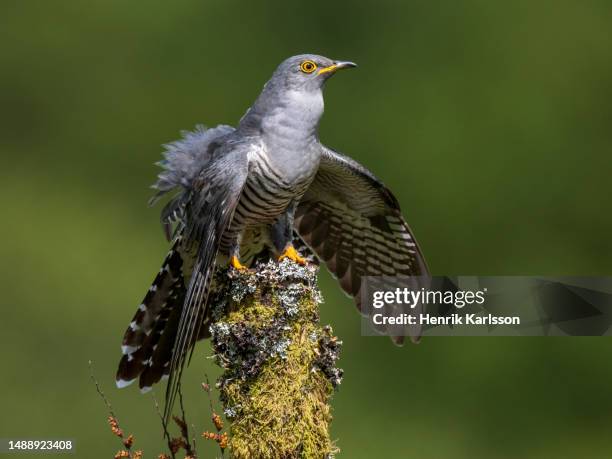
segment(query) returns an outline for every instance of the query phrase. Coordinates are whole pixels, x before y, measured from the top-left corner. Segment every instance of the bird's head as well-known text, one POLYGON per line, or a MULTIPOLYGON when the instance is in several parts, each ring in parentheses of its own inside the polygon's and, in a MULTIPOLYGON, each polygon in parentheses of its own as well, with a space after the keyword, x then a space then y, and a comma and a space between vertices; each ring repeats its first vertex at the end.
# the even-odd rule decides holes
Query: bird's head
POLYGON ((335 61, 322 56, 311 54, 304 54, 291 57, 280 64, 256 101, 241 120, 240 129, 277 130, 281 126, 292 124, 309 135, 316 131, 324 109, 322 90, 325 82, 339 70, 357 66, 353 63, 345 61, 335 61))
POLYGON ((316 91, 321 89, 326 81, 338 71, 343 69, 356 67, 355 63, 347 61, 343 61, 333 60, 323 56, 311 54, 303 54, 291 57, 287 59, 279 65, 271 79, 275 84, 286 89, 302 91, 316 91))

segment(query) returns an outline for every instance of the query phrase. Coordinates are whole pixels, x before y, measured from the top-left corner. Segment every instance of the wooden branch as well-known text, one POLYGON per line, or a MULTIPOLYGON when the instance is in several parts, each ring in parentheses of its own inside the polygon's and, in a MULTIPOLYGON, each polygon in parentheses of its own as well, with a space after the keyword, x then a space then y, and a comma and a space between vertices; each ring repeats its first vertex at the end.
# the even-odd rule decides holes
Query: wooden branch
POLYGON ((217 384, 226 415, 230 422, 229 452, 232 458, 332 458, 337 449, 330 438, 329 425, 331 418, 329 402, 334 390, 341 383, 342 371, 335 366, 342 343, 333 336, 331 327, 321 327, 319 323, 319 305, 322 301, 317 285, 318 268, 312 265, 304 266, 286 260, 280 263, 272 262, 258 265, 254 271, 228 271, 224 290, 215 295, 213 315, 216 323, 211 327, 213 349, 216 360, 224 371, 217 384))

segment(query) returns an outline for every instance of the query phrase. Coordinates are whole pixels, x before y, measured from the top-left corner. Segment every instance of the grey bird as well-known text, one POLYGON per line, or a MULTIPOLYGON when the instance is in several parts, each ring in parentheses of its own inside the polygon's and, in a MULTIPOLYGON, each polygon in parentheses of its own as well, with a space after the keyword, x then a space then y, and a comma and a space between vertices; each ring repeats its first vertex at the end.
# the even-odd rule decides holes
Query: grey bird
MULTIPOLYGON (((152 203, 170 191, 179 190, 163 209, 161 218, 172 247, 155 279, 125 333, 122 348, 123 354, 116 377, 117 386, 124 387, 138 378, 141 390, 145 391, 164 376, 169 377, 166 408, 170 410, 187 357, 197 340, 208 336, 211 319, 208 301, 216 269, 230 265, 243 270, 262 257, 288 258, 297 263, 306 263, 296 248, 304 254, 313 253, 316 260, 323 262, 360 308, 361 276, 428 275, 428 270, 418 245, 402 215, 396 198, 371 172, 355 161, 323 145, 319 140, 318 127, 324 110, 323 89, 327 80, 340 70, 355 67, 354 63, 307 54, 290 57, 281 63, 236 128, 222 125, 211 129, 199 127, 193 132, 184 132, 182 139, 167 145, 152 203)), ((396 336, 395 341, 400 344, 404 338, 396 336)))

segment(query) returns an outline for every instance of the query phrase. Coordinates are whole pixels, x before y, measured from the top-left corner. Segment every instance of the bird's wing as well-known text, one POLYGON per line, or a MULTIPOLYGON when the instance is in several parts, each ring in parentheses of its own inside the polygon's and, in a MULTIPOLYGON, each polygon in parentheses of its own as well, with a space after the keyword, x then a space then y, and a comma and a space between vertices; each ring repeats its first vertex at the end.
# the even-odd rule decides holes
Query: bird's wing
POLYGON ((232 149, 223 148, 221 154, 216 155, 208 162, 194 181, 185 205, 183 220, 184 249, 197 254, 185 296, 172 355, 166 396, 165 419, 169 418, 178 389, 183 368, 189 353, 198 337, 202 323, 207 314, 206 305, 221 237, 230 224, 248 174, 248 146, 239 146, 232 149))
MULTIPOLYGON (((322 145, 323 152, 319 169, 312 184, 300 202, 295 215, 295 228, 300 237, 319 257, 338 280, 344 291, 353 297, 361 312, 361 276, 428 276, 428 270, 422 254, 412 233, 401 213, 398 202, 389 189, 369 171, 354 160, 322 145)), ((403 337, 398 336, 393 339, 398 345, 403 341, 403 337)), ((415 341, 419 336, 411 336, 415 341)))
POLYGON ((200 172, 212 157, 216 146, 221 142, 223 138, 234 131, 233 127, 225 125, 220 125, 210 129, 198 124, 194 131, 181 131, 182 138, 178 140, 164 145, 163 159, 156 163, 163 170, 159 173, 156 183, 151 187, 157 191, 156 195, 151 198, 150 202, 151 206, 165 194, 176 188, 190 189, 200 172))
POLYGON ((164 145, 163 159, 155 164, 163 169, 158 175, 157 180, 151 187, 158 192, 148 201, 151 206, 158 202, 163 196, 174 190, 179 190, 178 194, 167 203, 162 211, 160 219, 168 242, 172 239, 172 228, 174 224, 181 222, 186 202, 197 178, 202 170, 213 157, 214 152, 235 129, 226 125, 219 125, 213 128, 207 128, 198 124, 193 131, 181 131, 181 139, 164 145))

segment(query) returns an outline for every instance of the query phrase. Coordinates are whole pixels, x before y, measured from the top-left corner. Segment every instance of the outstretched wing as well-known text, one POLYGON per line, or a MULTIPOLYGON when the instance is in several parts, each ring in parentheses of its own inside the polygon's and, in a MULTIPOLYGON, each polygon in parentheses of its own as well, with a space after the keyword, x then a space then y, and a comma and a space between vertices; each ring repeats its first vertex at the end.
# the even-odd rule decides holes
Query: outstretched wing
MULTIPOLYGON (((318 172, 312 184, 300 202, 295 215, 295 228, 301 238, 319 257, 338 280, 344 291, 354 297, 357 307, 361 310, 361 281, 363 276, 428 276, 428 270, 422 254, 410 229, 401 214, 399 204, 389 189, 369 171, 357 162, 322 145, 323 152, 318 172)), ((398 344, 403 343, 403 337, 398 336, 393 339, 398 344)))
POLYGON ((209 161, 195 180, 186 200, 183 218, 183 228, 184 248, 197 254, 196 259, 186 292, 185 299, 178 325, 178 329, 172 355, 166 396, 165 419, 169 418, 178 389, 183 368, 188 354, 197 340, 202 323, 207 314, 206 305, 210 287, 214 272, 216 258, 221 238, 231 221, 248 174, 248 158, 243 146, 230 151, 223 151, 216 155, 209 161))

